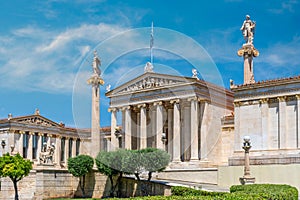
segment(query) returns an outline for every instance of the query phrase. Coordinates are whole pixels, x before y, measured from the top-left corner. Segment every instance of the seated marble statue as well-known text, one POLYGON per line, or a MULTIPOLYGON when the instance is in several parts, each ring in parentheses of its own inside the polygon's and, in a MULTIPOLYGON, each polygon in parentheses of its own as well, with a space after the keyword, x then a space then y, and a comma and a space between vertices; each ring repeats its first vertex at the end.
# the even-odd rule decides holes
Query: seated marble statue
POLYGON ((53 144, 49 146, 45 145, 43 145, 43 147, 42 151, 41 151, 39 156, 40 164, 52 164, 53 162, 53 158, 55 147, 53 144))

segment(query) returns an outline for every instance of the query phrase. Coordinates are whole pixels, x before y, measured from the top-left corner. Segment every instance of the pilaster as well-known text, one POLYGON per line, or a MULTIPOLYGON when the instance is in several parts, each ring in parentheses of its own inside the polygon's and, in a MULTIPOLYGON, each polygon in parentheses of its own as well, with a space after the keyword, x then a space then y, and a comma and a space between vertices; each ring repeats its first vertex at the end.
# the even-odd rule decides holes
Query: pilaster
POLYGON ((279 148, 282 149, 286 149, 287 147, 287 141, 286 124, 286 97, 278 97, 279 103, 279 136, 280 141, 279 142, 279 148))
POLYGON ((269 145, 270 138, 268 130, 268 99, 266 98, 260 100, 261 106, 261 119, 262 121, 261 126, 262 134, 261 132, 262 140, 263 140, 262 143, 263 147, 262 145, 263 150, 271 149, 270 148, 270 143, 269 145))
POLYGON ((200 107, 201 111, 200 112, 202 113, 201 120, 201 128, 200 139, 201 137, 200 144, 200 159, 203 160, 207 160, 208 149, 206 139, 207 139, 208 131, 208 125, 209 121, 208 114, 209 110, 208 105, 209 107, 208 101, 201 99, 200 102, 200 107))

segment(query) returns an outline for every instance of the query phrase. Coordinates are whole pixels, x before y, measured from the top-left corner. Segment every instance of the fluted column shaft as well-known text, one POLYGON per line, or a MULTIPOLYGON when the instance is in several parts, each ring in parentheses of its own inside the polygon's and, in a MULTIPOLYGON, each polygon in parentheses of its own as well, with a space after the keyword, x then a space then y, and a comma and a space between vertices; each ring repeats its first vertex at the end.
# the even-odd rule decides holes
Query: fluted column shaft
POLYGON ((140 149, 146 148, 147 146, 147 117, 146 112, 147 112, 146 108, 146 104, 144 104, 139 106, 140 108, 140 149))
POLYGON ((156 106, 156 148, 161 149, 165 150, 164 149, 164 145, 162 141, 163 127, 163 107, 162 102, 157 102, 153 104, 155 105, 153 106, 156 106))
POLYGON ((125 118, 125 149, 131 149, 132 147, 131 143, 132 143, 131 139, 132 135, 132 123, 130 106, 129 106, 125 108, 124 107, 125 116, 124 114, 125 118))
POLYGON ((173 161, 176 162, 180 162, 181 159, 180 158, 181 155, 180 150, 181 146, 180 141, 180 107, 179 100, 171 101, 174 105, 173 112, 173 161))
POLYGON ((118 142, 118 138, 116 138, 115 133, 117 126, 117 110, 118 109, 114 108, 110 110, 111 112, 111 142, 110 147, 110 151, 113 151, 119 147, 118 142))
POLYGON ((190 99, 191 107, 191 143, 191 160, 199 160, 198 149, 199 149, 198 144, 198 139, 199 141, 198 134, 198 123, 199 125, 198 118, 198 99, 196 98, 192 98, 194 99, 190 99))

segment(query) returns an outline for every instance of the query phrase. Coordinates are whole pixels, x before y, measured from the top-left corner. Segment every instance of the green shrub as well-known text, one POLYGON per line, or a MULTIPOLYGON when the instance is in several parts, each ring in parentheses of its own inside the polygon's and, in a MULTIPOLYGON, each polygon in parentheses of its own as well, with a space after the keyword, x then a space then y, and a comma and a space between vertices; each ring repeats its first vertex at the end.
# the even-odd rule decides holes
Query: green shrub
POLYGON ((251 185, 237 185, 231 186, 230 191, 232 193, 256 194, 259 194, 266 199, 275 200, 293 200, 293 199, 297 200, 298 198, 298 190, 294 187, 287 185, 266 184, 253 184, 251 185))
POLYGON ((202 190, 198 190, 190 188, 180 186, 176 186, 171 188, 172 195, 177 196, 185 196, 189 195, 194 196, 210 196, 214 197, 217 196, 221 196, 228 193, 224 192, 211 192, 202 190))

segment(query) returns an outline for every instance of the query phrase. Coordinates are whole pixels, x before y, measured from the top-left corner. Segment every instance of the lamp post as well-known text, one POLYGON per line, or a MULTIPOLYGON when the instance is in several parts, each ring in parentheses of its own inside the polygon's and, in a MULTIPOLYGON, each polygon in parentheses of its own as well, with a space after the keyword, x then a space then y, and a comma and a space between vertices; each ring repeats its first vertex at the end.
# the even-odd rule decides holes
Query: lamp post
POLYGON ((242 185, 248 184, 252 184, 255 183, 255 178, 253 177, 251 177, 250 170, 250 163, 249 152, 252 146, 251 147, 250 137, 248 136, 246 136, 242 139, 244 140, 242 149, 243 148, 245 152, 245 159, 244 172, 244 176, 239 178, 242 185))

